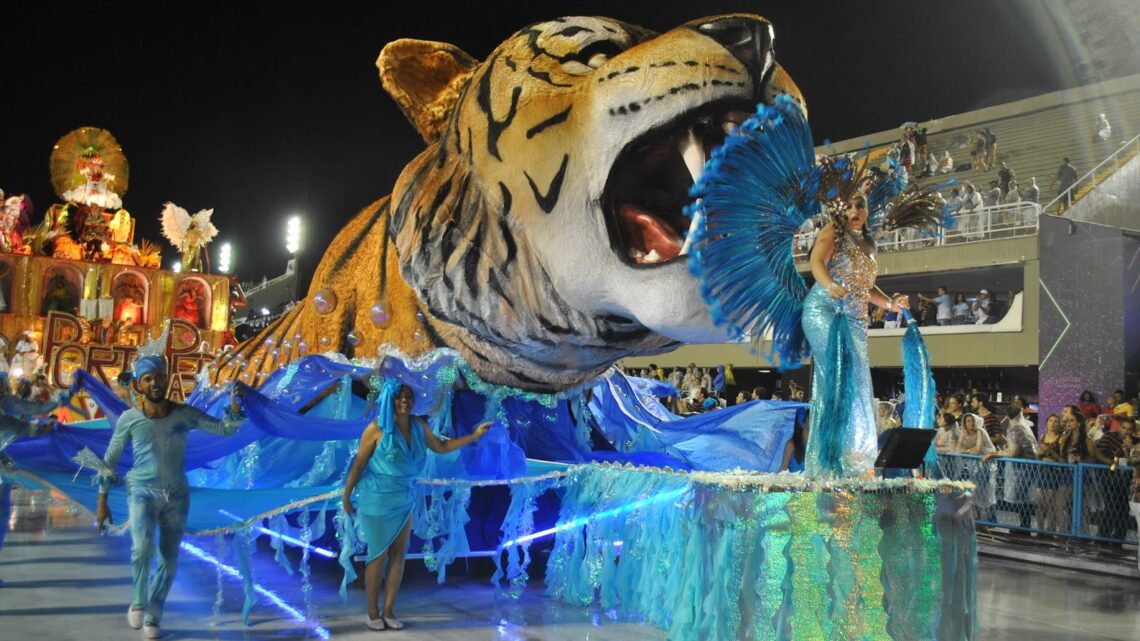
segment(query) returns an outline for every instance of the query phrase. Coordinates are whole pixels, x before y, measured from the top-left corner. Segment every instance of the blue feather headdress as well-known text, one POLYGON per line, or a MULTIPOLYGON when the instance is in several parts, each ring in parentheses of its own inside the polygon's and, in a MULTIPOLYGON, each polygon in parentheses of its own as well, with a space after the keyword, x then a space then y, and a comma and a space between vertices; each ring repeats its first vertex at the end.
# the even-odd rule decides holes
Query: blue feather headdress
POLYGON ((808 287, 794 264, 793 235, 810 219, 825 212, 839 229, 846 228, 846 205, 854 195, 863 194, 868 200, 872 228, 936 227, 942 223, 943 209, 932 191, 907 186, 906 169, 895 163, 885 173, 869 170, 866 154, 844 154, 816 159, 811 132, 801 108, 788 96, 779 96, 772 105, 762 105, 716 149, 689 193, 695 200, 686 212, 695 219, 690 238, 689 267, 701 284, 701 293, 715 322, 728 327, 732 338, 749 337, 755 346, 770 335, 773 358, 782 369, 797 368, 808 354, 808 345, 799 321, 808 287))

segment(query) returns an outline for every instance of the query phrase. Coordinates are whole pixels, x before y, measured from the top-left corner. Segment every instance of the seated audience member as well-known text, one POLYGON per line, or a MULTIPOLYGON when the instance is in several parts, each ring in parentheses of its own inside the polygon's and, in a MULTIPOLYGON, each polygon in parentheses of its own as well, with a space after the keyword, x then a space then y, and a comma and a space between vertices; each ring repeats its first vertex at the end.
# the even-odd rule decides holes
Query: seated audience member
POLYGON ((780 389, 775 389, 772 393, 770 400, 777 401, 789 401, 789 396, 786 390, 780 389))
POLYGON ((750 400, 768 400, 770 397, 767 389, 763 386, 759 386, 752 389, 750 400))
POLYGON ((744 390, 740 390, 736 396, 734 401, 734 405, 741 405, 745 403, 750 401, 749 395, 744 390))
POLYGON ((939 161, 939 173, 946 174, 952 172, 954 169, 954 161, 949 150, 945 150, 939 161))

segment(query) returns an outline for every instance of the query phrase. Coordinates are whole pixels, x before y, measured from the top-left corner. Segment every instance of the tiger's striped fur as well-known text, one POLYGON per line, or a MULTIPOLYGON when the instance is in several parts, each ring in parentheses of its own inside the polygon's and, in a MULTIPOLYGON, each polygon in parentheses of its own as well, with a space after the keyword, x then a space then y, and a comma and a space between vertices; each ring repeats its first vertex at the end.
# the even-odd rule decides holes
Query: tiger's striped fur
MULTIPOLYGON (((378 61, 383 84, 428 145, 402 172, 392 193, 363 210, 335 237, 314 274, 308 298, 262 333, 238 347, 236 359, 217 374, 223 380, 266 373, 300 352, 283 353, 282 341, 306 342, 310 351, 340 350, 351 356, 373 356, 380 345, 390 342, 412 356, 442 345, 457 350, 486 381, 538 391, 558 390, 588 381, 626 355, 660 353, 687 339, 719 339, 683 262, 646 269, 632 269, 616 256, 607 233, 600 204, 607 175, 624 146, 638 136, 692 108, 726 97, 752 97, 762 82, 723 46, 688 23, 662 35, 605 18, 565 18, 526 27, 504 42, 481 64, 451 45, 412 40, 398 40, 385 47, 378 61), (312 295, 325 288, 337 292, 338 304, 331 312, 319 314, 312 295), (390 306, 391 322, 382 328, 371 321, 370 308, 382 300, 390 306), (355 330, 355 345, 345 338, 355 330)), ((774 62, 766 70, 766 91, 799 93, 791 79, 774 62)))

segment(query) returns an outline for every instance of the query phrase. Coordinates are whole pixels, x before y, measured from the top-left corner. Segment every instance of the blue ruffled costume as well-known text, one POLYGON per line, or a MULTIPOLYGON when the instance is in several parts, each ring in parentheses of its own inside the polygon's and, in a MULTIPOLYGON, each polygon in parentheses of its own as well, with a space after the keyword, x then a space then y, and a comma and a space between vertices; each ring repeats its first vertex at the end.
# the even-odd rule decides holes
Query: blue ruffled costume
POLYGON ((382 435, 357 485, 359 520, 368 548, 368 563, 385 552, 409 521, 415 502, 415 479, 422 474, 427 459, 424 432, 417 419, 412 418, 407 441, 393 421, 392 400, 401 385, 390 378, 381 390, 377 421, 382 435))

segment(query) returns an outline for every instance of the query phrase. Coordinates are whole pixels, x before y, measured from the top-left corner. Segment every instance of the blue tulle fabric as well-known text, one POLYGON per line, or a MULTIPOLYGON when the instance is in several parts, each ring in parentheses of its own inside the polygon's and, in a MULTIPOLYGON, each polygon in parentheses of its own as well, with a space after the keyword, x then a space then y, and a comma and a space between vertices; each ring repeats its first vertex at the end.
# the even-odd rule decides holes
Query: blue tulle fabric
MULTIPOLYGON (((677 392, 662 381, 629 378, 615 371, 592 387, 556 395, 537 395, 483 384, 455 354, 443 350, 420 359, 392 356, 366 366, 311 355, 274 372, 258 389, 246 388, 243 405, 248 420, 229 438, 192 431, 188 437, 186 464, 193 495, 187 529, 190 534, 242 528, 247 522, 334 493, 341 486, 360 434, 376 413, 366 400, 352 394, 352 381, 386 377, 411 386, 415 393, 414 413, 427 416, 430 427, 443 438, 465 435, 480 421, 497 420, 508 429, 494 430, 476 444, 444 455, 428 454, 425 478, 506 481, 533 473, 537 460, 576 463, 598 460, 689 469, 739 468, 760 471, 778 470, 779 455, 792 430, 798 405, 757 403, 682 419, 669 413, 656 399, 677 392), (597 451, 591 433, 598 433, 609 445, 597 451), (468 389, 455 390, 457 381, 468 389)), ((113 392, 90 374, 79 371, 75 382, 102 408, 109 418, 62 426, 57 431, 12 443, 7 452, 22 468, 93 508, 96 496, 88 479, 77 477, 74 457, 85 447, 101 456, 109 443, 113 422, 127 407, 113 392)), ((229 390, 198 388, 187 403, 219 418, 229 401, 229 390)), ((129 446, 118 471, 125 474, 132 462, 129 446)), ((446 539, 447 527, 421 520, 421 525, 445 532, 436 538, 446 539)), ((324 498, 311 504, 313 511, 325 508, 324 498)), ((459 500, 450 508, 454 513, 467 507, 459 500)), ((112 492, 111 506, 122 497, 112 492)))

